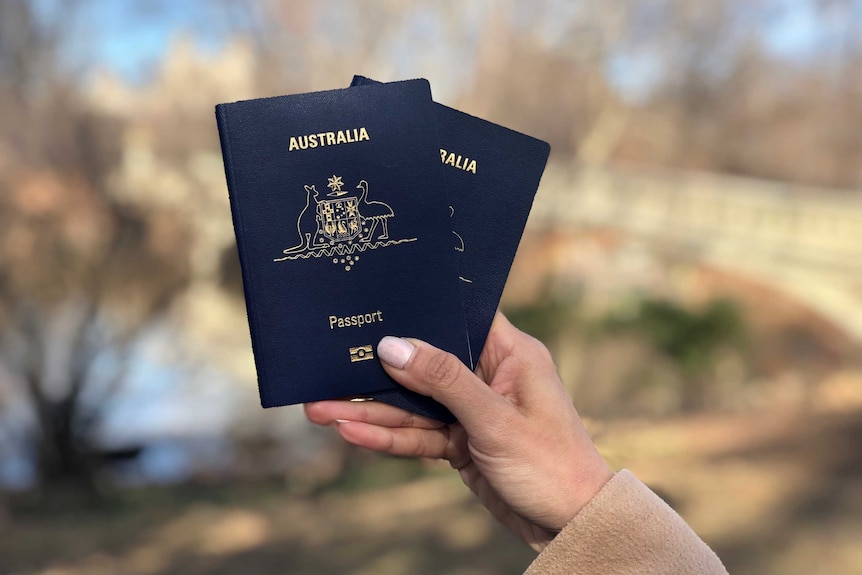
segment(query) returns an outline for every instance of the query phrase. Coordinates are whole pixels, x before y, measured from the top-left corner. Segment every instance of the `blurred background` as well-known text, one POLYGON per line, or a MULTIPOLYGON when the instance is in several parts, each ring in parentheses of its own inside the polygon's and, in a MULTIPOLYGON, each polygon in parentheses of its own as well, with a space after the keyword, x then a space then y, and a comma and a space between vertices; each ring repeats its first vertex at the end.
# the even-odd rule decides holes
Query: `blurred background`
POLYGON ((227 573, 519 574, 533 554, 489 518, 445 465, 381 457, 350 449, 329 429, 313 429, 297 407, 263 411, 259 406, 234 239, 213 109, 218 102, 348 86, 354 72, 382 80, 427 77, 438 101, 551 142, 553 150, 502 304, 514 323, 547 343, 600 449, 613 466, 630 468, 678 510, 737 574, 862 573, 862 182, 862 0, 585 0, 503 1, 1 0, 0 19, 0 573, 27 575, 227 573))

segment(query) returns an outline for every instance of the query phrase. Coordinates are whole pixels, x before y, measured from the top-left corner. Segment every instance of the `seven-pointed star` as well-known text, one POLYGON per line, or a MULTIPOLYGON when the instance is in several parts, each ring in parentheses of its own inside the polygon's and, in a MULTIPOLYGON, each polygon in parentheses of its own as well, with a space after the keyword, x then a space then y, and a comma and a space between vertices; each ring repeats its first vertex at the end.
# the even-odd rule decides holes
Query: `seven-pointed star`
POLYGON ((328 181, 327 187, 328 187, 334 192, 340 192, 342 187, 344 184, 340 176, 333 175, 328 181))

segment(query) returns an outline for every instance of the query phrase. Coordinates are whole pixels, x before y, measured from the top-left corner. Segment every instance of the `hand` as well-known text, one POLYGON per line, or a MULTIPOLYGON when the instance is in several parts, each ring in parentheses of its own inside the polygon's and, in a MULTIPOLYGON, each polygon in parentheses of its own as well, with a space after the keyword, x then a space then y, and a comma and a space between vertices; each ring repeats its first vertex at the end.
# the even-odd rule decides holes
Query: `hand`
POLYGON ((446 459, 488 510, 535 549, 540 552, 612 476, 611 470, 596 449, 561 382, 552 359, 544 345, 516 328, 498 311, 474 375, 456 357, 419 340, 384 337, 376 350, 386 370, 397 382, 414 391, 430 396, 450 409, 460 422, 449 426, 380 402, 325 401, 305 404, 306 416, 313 422, 324 425, 335 423, 341 436, 352 444, 395 455, 446 459))

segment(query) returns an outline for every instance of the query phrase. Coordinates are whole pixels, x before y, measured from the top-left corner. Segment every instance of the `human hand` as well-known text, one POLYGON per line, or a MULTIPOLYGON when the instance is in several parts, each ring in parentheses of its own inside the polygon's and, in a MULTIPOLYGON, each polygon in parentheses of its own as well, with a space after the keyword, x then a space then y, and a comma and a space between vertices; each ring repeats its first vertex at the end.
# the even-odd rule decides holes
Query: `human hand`
POLYGON ((535 549, 540 552, 613 475, 611 470, 596 449, 559 378, 551 356, 542 343, 517 329, 498 311, 474 375, 454 356, 419 340, 384 337, 376 348, 384 368, 395 380, 407 388, 431 397, 446 406, 459 420, 450 426, 380 402, 321 401, 305 405, 306 416, 313 422, 323 425, 335 423, 341 436, 352 444, 395 455, 446 459, 485 507, 535 549))

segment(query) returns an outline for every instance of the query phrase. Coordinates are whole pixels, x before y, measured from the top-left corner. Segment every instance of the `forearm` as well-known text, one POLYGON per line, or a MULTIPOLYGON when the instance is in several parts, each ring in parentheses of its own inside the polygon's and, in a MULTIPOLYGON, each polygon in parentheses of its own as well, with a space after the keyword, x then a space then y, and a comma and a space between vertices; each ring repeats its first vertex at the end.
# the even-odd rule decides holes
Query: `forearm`
POLYGON ((689 527, 681 517, 631 473, 624 470, 617 473, 531 564, 525 575, 601 574, 676 575, 686 574, 709 575, 726 575, 727 571, 714 553, 689 527))

